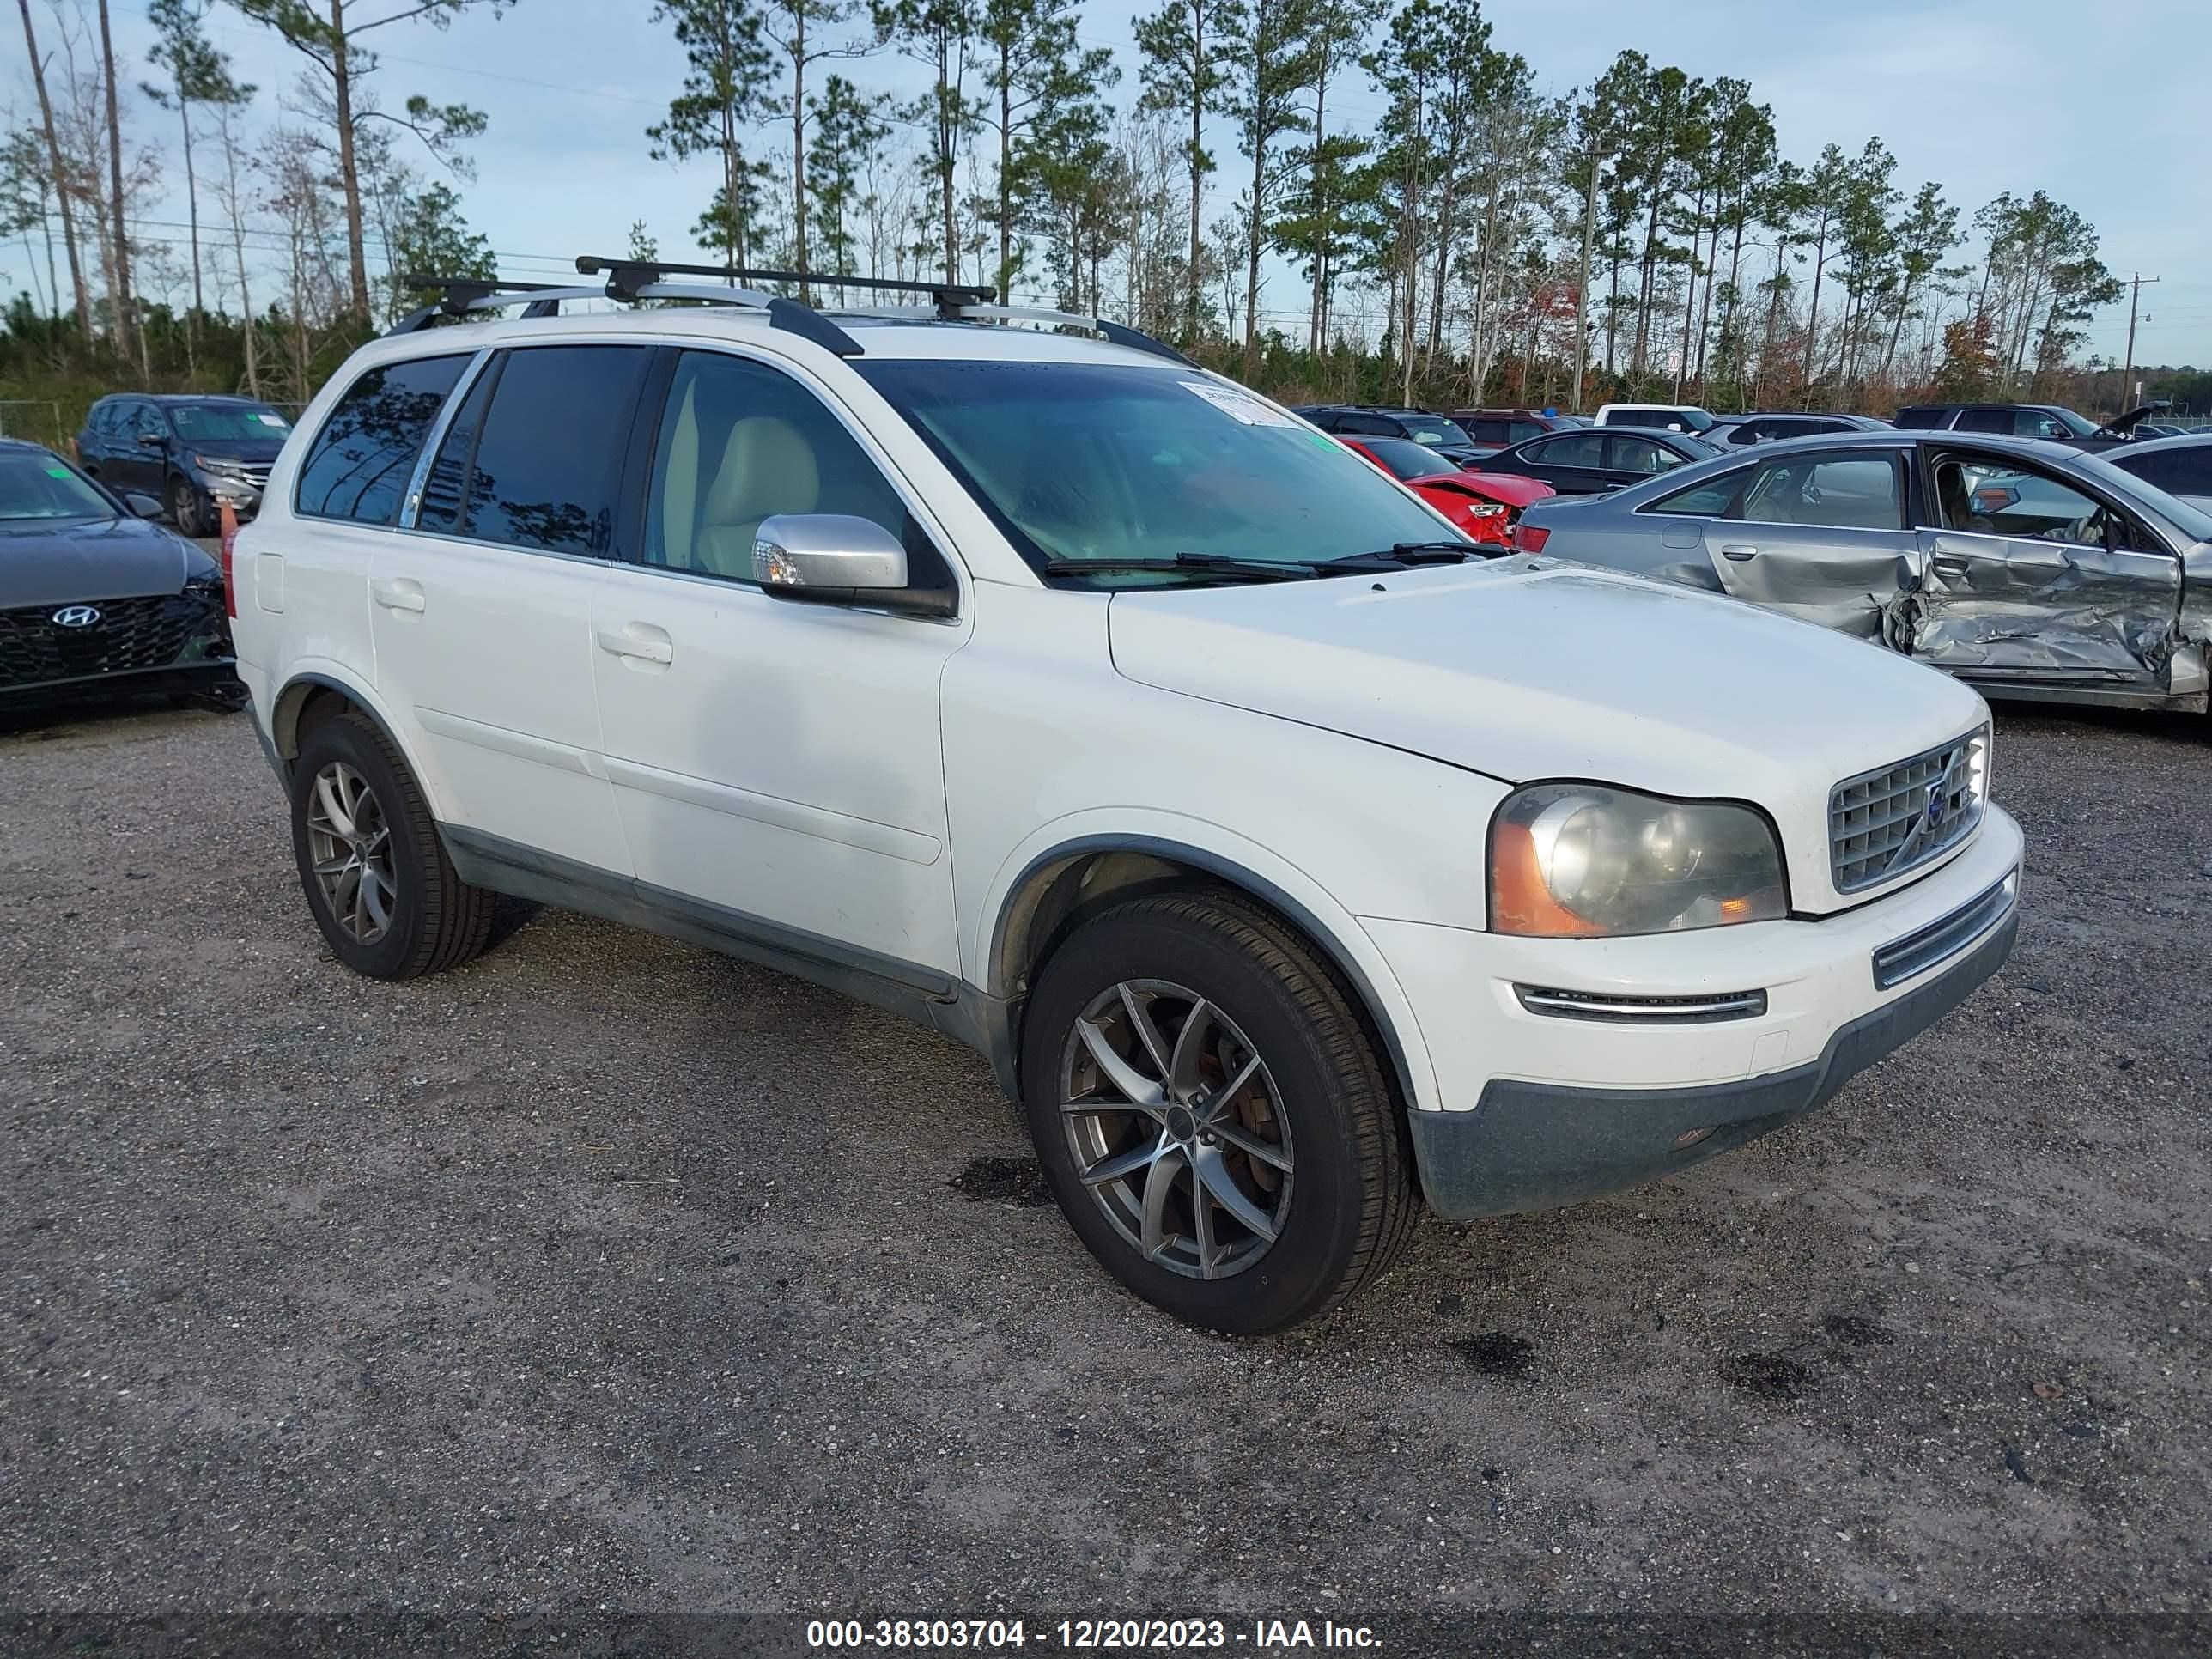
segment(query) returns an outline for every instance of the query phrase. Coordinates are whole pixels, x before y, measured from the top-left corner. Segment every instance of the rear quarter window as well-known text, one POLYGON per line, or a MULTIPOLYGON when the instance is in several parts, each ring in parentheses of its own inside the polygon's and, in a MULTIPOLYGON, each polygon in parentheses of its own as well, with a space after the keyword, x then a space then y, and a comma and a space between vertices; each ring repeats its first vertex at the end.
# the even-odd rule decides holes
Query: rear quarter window
POLYGON ((303 516, 389 526, 395 522, 417 457, 445 400, 470 359, 466 353, 378 365, 365 371, 347 389, 319 431, 301 470, 295 492, 295 512, 303 516))

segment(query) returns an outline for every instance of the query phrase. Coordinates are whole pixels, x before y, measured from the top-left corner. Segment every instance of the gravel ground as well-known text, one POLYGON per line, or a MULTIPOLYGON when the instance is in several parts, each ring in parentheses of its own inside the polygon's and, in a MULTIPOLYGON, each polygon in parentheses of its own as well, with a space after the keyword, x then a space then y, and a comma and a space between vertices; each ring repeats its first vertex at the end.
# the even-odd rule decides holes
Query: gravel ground
POLYGON ((351 977, 325 955, 296 889, 281 799, 242 716, 133 711, 17 726, 0 736, 0 1103, 5 1122, 5 1324, 0 1324, 0 1607, 61 1616, 392 1610, 476 1617, 735 1610, 1060 1618, 1130 1613, 1355 1618, 1414 1652, 1434 1620, 1476 1613, 1666 1621, 1696 1615, 2162 1615, 2211 1640, 2212 1419, 2207 1360, 2212 1058, 2212 748, 2201 721, 2003 714, 1997 790, 2031 837, 2027 920, 2013 963, 1961 1011, 1793 1129, 1652 1188, 1559 1213, 1423 1229, 1379 1294, 1291 1338, 1237 1344, 1182 1329, 1119 1291, 1042 1202, 1022 1132, 975 1055, 826 992, 605 922, 517 906, 503 943, 460 973, 397 987, 351 977))

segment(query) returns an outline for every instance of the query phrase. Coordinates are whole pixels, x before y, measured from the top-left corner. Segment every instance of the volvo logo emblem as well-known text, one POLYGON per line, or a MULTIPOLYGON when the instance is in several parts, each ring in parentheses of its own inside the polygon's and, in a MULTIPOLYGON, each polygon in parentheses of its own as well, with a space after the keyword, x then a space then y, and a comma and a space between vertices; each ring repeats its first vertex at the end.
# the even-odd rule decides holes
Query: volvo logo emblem
POLYGON ((91 627, 100 622, 102 613, 96 608, 84 604, 63 607, 52 614, 51 620, 55 626, 78 629, 91 627))
MULTIPOLYGON (((1926 827, 1931 833, 1940 828, 1947 811, 1947 796, 1945 787, 1941 786, 1929 796, 1925 814, 1926 827)), ((1943 784, 1948 787, 1948 772, 1943 784)))

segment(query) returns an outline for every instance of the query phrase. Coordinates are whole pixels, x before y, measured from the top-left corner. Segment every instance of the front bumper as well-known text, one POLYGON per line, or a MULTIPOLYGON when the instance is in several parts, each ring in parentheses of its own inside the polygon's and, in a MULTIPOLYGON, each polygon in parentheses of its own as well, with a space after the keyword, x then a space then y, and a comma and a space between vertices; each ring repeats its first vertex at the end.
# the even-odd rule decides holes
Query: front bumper
POLYGON ((1977 943, 1913 990, 1841 1028, 1817 1060, 1778 1073, 1698 1087, 1652 1090, 1586 1089, 1510 1079, 1492 1080, 1473 1112, 1411 1112, 1415 1154, 1430 1205, 1445 1218, 1465 1218, 1556 1207, 1647 1183, 1766 1134, 1825 1103, 1855 1074, 1893 1051, 1952 1011, 2003 964, 2017 937, 2017 902, 1977 943))
POLYGON ((225 501, 231 503, 240 523, 249 521, 257 516, 266 484, 244 477, 200 470, 193 475, 195 483, 210 503, 218 507, 225 501))
POLYGON ((1850 1076, 1944 1014, 2002 963, 2014 938, 2021 836, 2010 817, 1991 806, 1974 839, 1942 866, 1905 887, 1838 914, 1648 937, 1595 940, 1530 939, 1363 917, 1410 1002, 1442 1108, 1410 1113, 1425 1186, 1440 1212, 1460 1217, 1543 1207, 1630 1187, 1756 1137, 1826 1100, 1850 1076))

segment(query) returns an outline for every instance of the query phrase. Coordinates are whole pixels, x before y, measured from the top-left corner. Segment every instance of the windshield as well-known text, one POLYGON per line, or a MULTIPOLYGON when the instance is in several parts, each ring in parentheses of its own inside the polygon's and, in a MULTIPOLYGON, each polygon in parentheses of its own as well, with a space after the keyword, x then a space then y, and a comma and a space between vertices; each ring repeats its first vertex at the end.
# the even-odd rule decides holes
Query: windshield
POLYGON ((49 453, 0 451, 0 521, 104 519, 117 517, 113 506, 94 485, 49 453))
POLYGON ((242 404, 173 404, 167 410, 179 434, 184 439, 207 441, 229 441, 255 440, 283 440, 290 428, 285 416, 267 407, 242 404))
MULTIPOLYGON (((1191 368, 1092 363, 902 360, 865 357, 852 366, 905 417, 979 501, 1025 559, 1041 571, 1048 561, 1174 560, 1182 556, 1304 565, 1410 542, 1455 538, 1457 534, 1356 454, 1250 396, 1191 368)), ((1097 580, 1132 584, 1189 580, 1182 572, 1102 572, 1097 580)))
POLYGON ((2045 411, 2059 421, 2071 434, 2076 437, 2092 437, 2102 428, 2069 409, 2057 406, 2045 411))
POLYGON ((1454 474, 1462 471, 1453 462, 1418 442, 1398 439, 1364 438, 1358 441, 1376 457, 1392 475, 1402 481, 1454 474))

